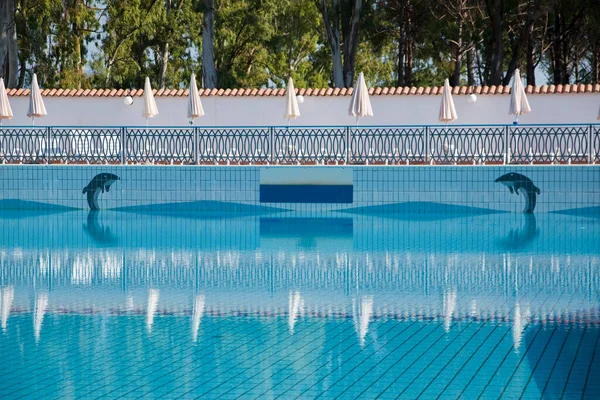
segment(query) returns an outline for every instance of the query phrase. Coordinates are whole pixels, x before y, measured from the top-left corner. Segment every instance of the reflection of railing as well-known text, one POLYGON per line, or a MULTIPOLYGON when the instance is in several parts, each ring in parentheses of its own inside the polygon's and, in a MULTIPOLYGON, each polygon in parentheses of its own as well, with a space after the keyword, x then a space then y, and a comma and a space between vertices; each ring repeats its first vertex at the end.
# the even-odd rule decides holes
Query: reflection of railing
POLYGON ((473 125, 467 126, 279 127, 172 127, 150 128, 126 127, 0 127, 0 159, 4 163, 63 163, 150 164, 271 165, 344 165, 475 164, 570 164, 595 163, 600 161, 600 125, 473 125))
POLYGON ((350 287, 380 291, 440 292, 450 287, 462 293, 494 293, 518 290, 553 290, 559 283, 564 293, 596 293, 600 288, 600 257, 585 255, 551 255, 464 253, 459 254, 410 252, 406 254, 378 252, 344 252, 318 253, 301 251, 264 253, 255 251, 224 250, 214 251, 135 249, 114 248, 101 250, 54 249, 0 252, 0 288, 7 285, 84 286, 170 287, 200 287, 226 290, 272 288, 308 288, 312 290, 345 290, 350 287))

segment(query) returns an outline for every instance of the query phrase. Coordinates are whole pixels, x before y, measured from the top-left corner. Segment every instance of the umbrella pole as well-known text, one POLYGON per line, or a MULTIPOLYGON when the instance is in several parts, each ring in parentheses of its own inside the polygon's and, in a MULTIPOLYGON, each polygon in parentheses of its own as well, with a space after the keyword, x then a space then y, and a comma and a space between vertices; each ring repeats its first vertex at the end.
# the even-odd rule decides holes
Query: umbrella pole
POLYGON ((32 126, 35 126, 35 123, 34 118, 36 118, 32 116, 32 126))

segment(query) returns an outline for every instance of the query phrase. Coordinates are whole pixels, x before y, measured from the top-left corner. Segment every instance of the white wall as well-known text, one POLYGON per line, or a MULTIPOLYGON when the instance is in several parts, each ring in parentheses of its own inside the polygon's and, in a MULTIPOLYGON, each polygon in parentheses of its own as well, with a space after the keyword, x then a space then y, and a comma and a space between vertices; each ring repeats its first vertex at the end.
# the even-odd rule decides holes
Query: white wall
MULTIPOLYGON (((45 99, 48 116, 36 121, 36 125, 75 125, 100 126, 104 125, 133 126, 144 125, 145 121, 141 116, 143 99, 137 96, 132 106, 124 106, 123 98, 105 97, 49 97, 45 99)), ((235 126, 288 125, 283 116, 285 97, 227 97, 211 96, 202 98, 206 115, 195 122, 199 126, 235 126)), ((533 110, 531 114, 520 118, 521 124, 568 123, 595 123, 600 103, 600 93, 530 95, 529 100, 533 110)), ((436 124, 441 96, 417 95, 402 96, 371 96, 375 116, 361 121, 361 125, 373 125, 436 124)), ((467 96, 454 96, 459 119, 453 124, 511 124, 514 117, 508 115, 509 95, 479 95, 476 104, 468 103, 467 96)), ((300 106, 302 116, 291 124, 296 125, 354 125, 356 120, 347 113, 350 97, 309 97, 300 106)), ((150 126, 177 126, 186 125, 187 97, 156 97, 160 115, 150 120, 150 126)), ((10 99, 15 118, 4 122, 5 126, 29 126, 31 121, 26 115, 28 97, 14 97, 10 99)))

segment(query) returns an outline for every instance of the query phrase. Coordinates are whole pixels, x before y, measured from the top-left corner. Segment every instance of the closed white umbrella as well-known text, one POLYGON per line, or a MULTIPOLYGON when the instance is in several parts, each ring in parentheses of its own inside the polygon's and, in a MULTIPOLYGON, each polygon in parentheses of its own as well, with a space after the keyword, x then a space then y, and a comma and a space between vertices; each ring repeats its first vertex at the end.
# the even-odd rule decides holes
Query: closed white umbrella
POLYGON ((37 76, 35 73, 33 76, 30 94, 30 98, 27 116, 32 118, 32 127, 34 124, 34 118, 36 117, 40 118, 48 114, 44 104, 40 89, 38 83, 37 76))
POLYGON ((366 85, 363 72, 361 72, 357 80, 351 100, 349 108, 349 116, 355 116, 357 120, 357 126, 360 117, 373 116, 373 111, 371 105, 367 86, 366 85))
POLYGON ((142 116, 146 118, 146 127, 148 124, 148 118, 151 118, 159 114, 157 107, 152 90, 149 78, 147 77, 145 78, 144 93, 144 105, 143 112, 142 116))
POLYGON ((513 87, 512 85, 510 104, 509 111, 509 115, 516 115, 515 122, 518 122, 518 117, 521 115, 525 115, 531 112, 531 108, 526 95, 524 86, 521 80, 519 69, 515 69, 513 80, 513 87))
POLYGON ((288 127, 290 123, 290 120, 295 119, 300 116, 300 112, 293 82, 292 78, 290 76, 288 83, 286 93, 286 106, 285 110, 284 117, 288 119, 288 127))
POLYGON ((190 123, 193 124, 193 120, 202 116, 205 115, 199 94, 195 77, 195 73, 191 75, 190 84, 188 98, 188 106, 187 117, 191 120, 190 123))
POLYGON ((458 116, 455 107, 452 96, 450 84, 448 79, 445 79, 444 85, 438 118, 440 122, 448 123, 457 120, 458 116))
POLYGON ((12 119, 13 115, 12 109, 9 102, 3 78, 0 78, 0 127, 2 124, 2 119, 12 119))

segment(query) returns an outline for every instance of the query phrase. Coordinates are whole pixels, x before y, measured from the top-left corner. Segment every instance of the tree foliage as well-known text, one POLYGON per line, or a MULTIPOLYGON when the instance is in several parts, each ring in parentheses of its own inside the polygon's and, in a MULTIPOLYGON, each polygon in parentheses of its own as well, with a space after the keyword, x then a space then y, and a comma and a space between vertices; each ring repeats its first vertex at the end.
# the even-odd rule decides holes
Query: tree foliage
POLYGON ((290 75, 299 87, 352 86, 358 71, 364 71, 369 85, 404 86, 439 85, 448 77, 453 85, 509 84, 515 69, 521 68, 529 84, 600 83, 600 0, 0 0, 0 72, 9 86, 27 87, 34 71, 44 87, 82 88, 103 87, 128 88, 141 86, 146 75, 158 87, 185 87, 192 72, 202 78, 200 84, 209 87, 283 87, 290 75))

